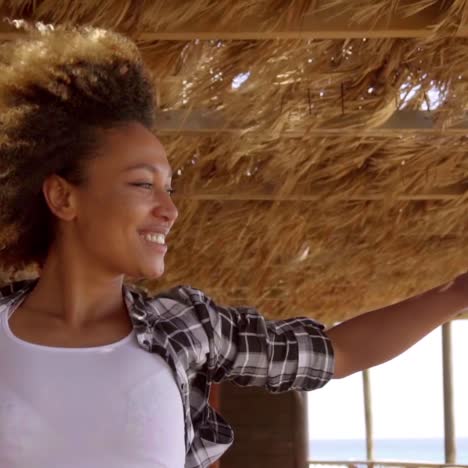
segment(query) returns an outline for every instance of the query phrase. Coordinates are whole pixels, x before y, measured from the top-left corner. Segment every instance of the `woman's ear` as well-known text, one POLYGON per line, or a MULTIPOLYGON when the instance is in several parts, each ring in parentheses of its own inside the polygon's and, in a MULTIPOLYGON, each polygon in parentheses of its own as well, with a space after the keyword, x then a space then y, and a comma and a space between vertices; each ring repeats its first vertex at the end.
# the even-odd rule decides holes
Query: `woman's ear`
POLYGON ((43 183, 42 190, 47 204, 52 213, 58 218, 66 221, 70 221, 76 216, 76 205, 74 189, 72 185, 63 178, 55 174, 54 174, 47 177, 43 183))

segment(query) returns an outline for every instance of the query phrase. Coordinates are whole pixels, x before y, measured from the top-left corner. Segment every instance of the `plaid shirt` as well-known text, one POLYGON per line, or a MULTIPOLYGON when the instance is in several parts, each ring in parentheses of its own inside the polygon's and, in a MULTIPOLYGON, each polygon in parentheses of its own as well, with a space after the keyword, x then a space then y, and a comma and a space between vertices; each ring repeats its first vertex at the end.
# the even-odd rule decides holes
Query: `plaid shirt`
MULTIPOLYGON (((233 429, 209 404, 210 384, 229 380, 241 386, 258 386, 275 393, 291 390, 307 391, 322 387, 331 379, 334 369, 333 349, 322 325, 309 318, 302 317, 273 321, 267 320, 252 307, 221 307, 201 291, 189 286, 180 286, 152 297, 134 286, 124 285, 124 297, 139 345, 148 352, 157 354, 164 358, 172 370, 180 391, 184 408, 186 457, 185 468, 205 468, 218 459, 233 443, 233 429)), ((12 305, 33 288, 37 280, 27 280, 10 284, 0 290, 0 306, 12 305)))

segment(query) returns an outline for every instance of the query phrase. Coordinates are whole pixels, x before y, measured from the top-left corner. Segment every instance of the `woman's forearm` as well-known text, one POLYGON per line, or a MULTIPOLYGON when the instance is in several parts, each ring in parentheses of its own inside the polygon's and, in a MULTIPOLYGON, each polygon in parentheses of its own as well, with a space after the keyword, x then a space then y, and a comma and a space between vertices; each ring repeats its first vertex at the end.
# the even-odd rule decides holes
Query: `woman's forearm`
POLYGON ((455 289, 438 287, 419 295, 389 306, 360 315, 335 326, 327 331, 335 351, 336 362, 335 371, 335 378, 344 377, 353 373, 385 362, 395 357, 409 348, 434 329, 458 315, 468 306, 468 298, 455 289))

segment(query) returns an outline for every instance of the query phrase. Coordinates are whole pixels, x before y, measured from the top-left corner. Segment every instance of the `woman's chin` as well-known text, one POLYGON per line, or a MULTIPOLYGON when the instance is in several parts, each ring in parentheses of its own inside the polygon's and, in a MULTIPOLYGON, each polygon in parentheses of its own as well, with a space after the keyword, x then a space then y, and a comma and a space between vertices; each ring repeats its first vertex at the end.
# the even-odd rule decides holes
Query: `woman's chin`
POLYGON ((142 268, 142 276, 143 276, 147 279, 157 279, 161 277, 164 273, 164 264, 163 262, 159 263, 158 261, 158 263, 154 265, 148 266, 146 268, 142 268))
POLYGON ((164 273, 165 268, 165 264, 163 259, 158 259, 155 261, 150 262, 148 261, 143 261, 133 265, 131 268, 127 268, 128 271, 125 272, 125 276, 129 277, 146 279, 149 280, 155 280, 161 277, 164 273))

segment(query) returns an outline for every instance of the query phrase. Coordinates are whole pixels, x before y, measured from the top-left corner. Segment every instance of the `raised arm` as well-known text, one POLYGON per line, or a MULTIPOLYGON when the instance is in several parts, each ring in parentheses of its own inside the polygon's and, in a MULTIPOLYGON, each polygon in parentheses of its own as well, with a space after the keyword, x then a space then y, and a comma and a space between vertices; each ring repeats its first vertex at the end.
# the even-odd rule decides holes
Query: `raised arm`
POLYGON ((335 356, 335 367, 334 378, 340 378, 345 377, 353 373, 385 362, 397 356, 409 348, 433 330, 442 324, 449 321, 468 308, 468 272, 446 285, 432 289, 422 294, 383 308, 363 314, 333 327, 326 332, 331 341, 335 356))

